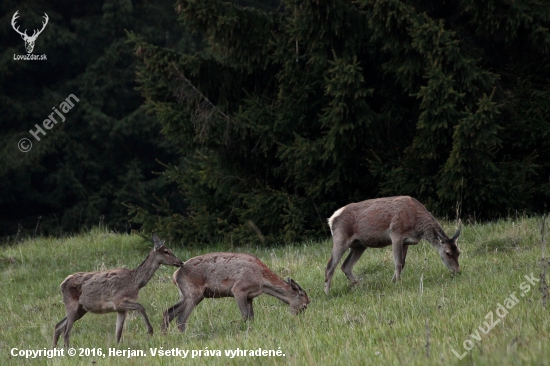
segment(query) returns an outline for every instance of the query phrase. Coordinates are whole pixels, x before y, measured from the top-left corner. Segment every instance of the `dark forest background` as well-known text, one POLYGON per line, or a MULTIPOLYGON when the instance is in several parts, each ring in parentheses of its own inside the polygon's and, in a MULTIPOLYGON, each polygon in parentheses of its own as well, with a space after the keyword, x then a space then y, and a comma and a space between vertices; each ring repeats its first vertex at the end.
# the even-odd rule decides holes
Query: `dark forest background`
POLYGON ((101 224, 122 232, 137 227, 189 243, 224 241, 281 243, 329 236, 326 220, 336 209, 350 202, 390 195, 412 195, 437 215, 487 220, 520 212, 541 213, 550 202, 550 3, 546 1, 475 0, 243 1, 224 2, 215 0, 159 1, 50 2, 39 1, 3 1, 0 5, 0 236, 59 235, 101 224), (25 53, 23 42, 9 22, 18 9, 20 30, 40 28, 44 11, 50 22, 37 40, 33 54, 47 54, 47 61, 15 61, 12 55, 25 53), (28 132, 44 120, 71 93, 81 101, 38 142, 28 132), (22 153, 16 143, 26 136, 34 143, 31 151, 22 153))

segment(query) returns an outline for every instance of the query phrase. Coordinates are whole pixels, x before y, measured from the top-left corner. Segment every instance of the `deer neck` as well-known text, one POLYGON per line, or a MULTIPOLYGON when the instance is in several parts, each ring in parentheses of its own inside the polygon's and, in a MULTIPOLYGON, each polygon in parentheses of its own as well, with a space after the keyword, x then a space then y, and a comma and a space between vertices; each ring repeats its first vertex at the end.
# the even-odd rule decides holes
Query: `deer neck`
POLYGON ((264 293, 272 296, 282 301, 287 304, 290 304, 290 299, 296 295, 295 292, 289 284, 278 278, 277 277, 277 281, 270 281, 263 284, 262 291, 264 293))
POLYGON ((134 274, 135 282, 138 286, 140 288, 144 287, 150 280, 153 276, 156 270, 160 267, 160 263, 155 260, 155 256, 152 251, 148 256, 138 267, 133 270, 134 274))
POLYGON ((440 225, 436 222, 432 223, 434 224, 428 226, 424 229, 423 238, 430 243, 433 247, 438 248, 442 245, 441 244, 440 240, 434 233, 434 228, 443 238, 447 238, 446 234, 440 225))

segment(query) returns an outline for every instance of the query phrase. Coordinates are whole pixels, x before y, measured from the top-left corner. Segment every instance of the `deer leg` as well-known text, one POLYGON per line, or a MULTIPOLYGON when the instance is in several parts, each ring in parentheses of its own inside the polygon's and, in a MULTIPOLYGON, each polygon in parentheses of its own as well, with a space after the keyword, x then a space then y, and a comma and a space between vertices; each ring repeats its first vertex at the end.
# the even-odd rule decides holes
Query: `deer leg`
POLYGON ((180 300, 180 301, 170 308, 166 310, 163 314, 163 322, 161 327, 161 331, 165 334, 167 329, 169 325, 169 324, 177 315, 183 311, 184 305, 184 300, 180 300))
POLYGON ((64 347, 67 348, 69 347, 70 332, 72 327, 75 320, 74 319, 75 315, 73 314, 68 314, 66 318, 68 320, 66 320, 64 336, 64 347))
MULTIPOLYGON (((53 345, 52 348, 56 348, 58 340, 62 332, 63 333, 66 329, 67 321, 67 317, 65 317, 58 323, 56 325, 54 329, 53 345)), ((87 311, 81 306, 79 306, 74 320, 73 323, 87 313, 87 311)))
POLYGON ((402 270, 404 269, 407 253, 409 246, 410 245, 405 245, 403 246, 402 259, 402 270))
POLYGON ((117 311, 116 331, 116 337, 117 345, 120 341, 121 337, 125 320, 125 319, 127 315, 127 311, 119 311, 118 313, 117 311))
POLYGON ((360 245, 356 246, 350 248, 350 252, 341 267, 342 271, 346 274, 347 278, 354 284, 359 282, 353 274, 352 269, 366 249, 366 247, 360 245))
MULTIPOLYGON (((67 314, 65 322, 64 344, 65 348, 69 348, 69 344, 70 332, 75 321, 79 320, 82 316, 86 314, 87 311, 80 305, 75 309, 77 310, 67 310, 67 314)), ((59 324, 61 327, 62 320, 59 324)))
POLYGON ((250 320, 253 320, 254 316, 253 305, 253 298, 247 298, 247 305, 249 317, 250 320))
POLYGON ((144 320, 147 328, 148 333, 151 335, 153 334, 153 328, 150 323, 146 313, 145 309, 141 304, 137 303, 129 302, 128 301, 123 303, 117 307, 117 311, 119 311, 119 313, 123 311, 128 311, 132 310, 139 311, 143 317, 144 320))
POLYGON ((64 330, 66 326, 67 318, 68 317, 64 317, 59 323, 57 323, 54 329, 53 343, 52 348, 56 348, 58 340, 61 334, 64 330))
MULTIPOLYGON (((163 323, 161 328, 163 333, 165 333, 168 327, 170 322, 176 317, 180 320, 180 316, 185 312, 186 306, 189 301, 184 298, 177 303, 173 306, 165 311, 163 314, 163 323)), ((178 323, 178 327, 182 333, 185 329, 185 323, 189 315, 192 310, 202 299, 202 298, 196 302, 191 309, 191 310, 185 319, 183 319, 183 327, 179 326, 180 321, 178 323)), ((193 303, 193 301, 190 302, 193 303)))
POLYGON ((327 264, 325 275, 325 283, 324 290, 327 296, 329 293, 331 284, 331 280, 334 274, 334 272, 344 253, 349 248, 349 244, 345 242, 345 237, 337 232, 333 234, 333 248, 331 257, 327 264))
POLYGON ((246 293, 237 293, 237 295, 234 291, 234 296, 238 306, 242 314, 244 321, 246 321, 250 319, 251 318, 249 310, 248 299, 246 293))
POLYGON ((400 274, 403 267, 403 256, 404 248, 403 242, 400 238, 392 237, 392 249, 394 260, 395 271, 391 281, 395 283, 400 280, 400 274))
POLYGON ((179 309, 177 310, 178 314, 177 325, 180 332, 184 332, 187 324, 187 321, 192 311, 204 298, 201 293, 201 296, 194 299, 188 298, 185 299, 182 305, 183 310, 180 313, 179 309))

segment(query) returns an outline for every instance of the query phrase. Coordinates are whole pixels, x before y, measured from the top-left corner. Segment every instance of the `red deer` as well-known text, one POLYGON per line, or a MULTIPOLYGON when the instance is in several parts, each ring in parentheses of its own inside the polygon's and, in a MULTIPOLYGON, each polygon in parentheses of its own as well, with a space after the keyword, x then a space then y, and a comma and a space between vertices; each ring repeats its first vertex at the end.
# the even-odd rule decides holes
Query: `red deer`
POLYGON ((149 334, 153 334, 153 329, 149 321, 144 307, 136 302, 139 290, 147 284, 161 264, 180 267, 184 263, 174 255, 171 250, 164 246, 164 240, 160 240, 153 232, 152 239, 154 247, 145 260, 136 269, 119 269, 90 272, 81 272, 70 275, 61 283, 61 290, 66 310, 66 317, 59 322, 55 327, 53 339, 53 348, 56 347, 60 334, 64 331, 64 345, 68 348, 71 328, 75 322, 88 312, 102 314, 102 313, 117 312, 116 333, 116 342, 120 342, 124 322, 128 311, 133 310, 139 311, 143 317, 149 334))
POLYGON ((177 325, 180 332, 184 332, 189 317, 193 309, 205 298, 234 297, 245 321, 254 317, 252 302, 254 298, 264 293, 273 296, 289 305, 292 313, 296 314, 306 309, 310 301, 306 293, 294 280, 290 279, 286 282, 280 278, 261 261, 255 256, 242 253, 232 253, 214 252, 189 259, 173 274, 173 282, 178 288, 180 295, 180 301, 164 312, 163 317, 162 331, 166 332, 169 324, 177 315, 178 319, 177 325))
POLYGON ((327 265, 325 275, 325 294, 329 294, 333 274, 337 265, 348 248, 351 251, 340 268, 352 283, 358 282, 352 272, 352 268, 357 262, 367 247, 380 248, 392 245, 395 270, 392 282, 400 281, 400 274, 404 267, 408 246, 416 244, 422 239, 426 240, 436 248, 444 264, 454 273, 459 272, 458 258, 460 254, 457 243, 460 227, 453 237, 449 238, 436 220, 418 200, 408 196, 399 196, 375 199, 349 204, 337 210, 328 220, 333 239, 332 255, 327 265))

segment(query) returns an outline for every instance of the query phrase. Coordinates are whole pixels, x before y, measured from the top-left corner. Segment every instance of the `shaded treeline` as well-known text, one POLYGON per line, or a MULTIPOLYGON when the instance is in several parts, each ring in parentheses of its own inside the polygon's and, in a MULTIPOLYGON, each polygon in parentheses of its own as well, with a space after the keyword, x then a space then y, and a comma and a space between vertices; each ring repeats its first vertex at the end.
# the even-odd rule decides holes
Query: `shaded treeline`
POLYGON ((245 1, 189 0, 176 2, 107 1, 100 4, 74 4, 70 2, 4 2, 1 6, 2 29, 0 102, 3 111, 1 127, 0 216, 2 235, 14 235, 19 224, 32 231, 39 215, 48 218, 43 230, 74 230, 103 221, 113 227, 128 228, 128 215, 121 203, 128 203, 133 223, 188 242, 237 241, 286 242, 329 235, 325 217, 346 203, 382 196, 411 194, 437 215, 455 215, 458 206, 461 216, 489 219, 516 211, 541 212, 550 201, 550 31, 550 3, 521 0, 481 2, 471 0, 437 1, 404 0, 316 1, 245 1), (71 93, 81 100, 66 116, 66 121, 53 127, 27 154, 19 151, 16 144, 71 93), (19 10, 22 29, 39 26, 44 11, 51 21, 37 42, 34 53, 48 55, 48 61, 14 61, 13 53, 24 54, 23 42, 8 24, 15 10, 19 10), (150 172, 165 170, 158 178, 150 172))
POLYGON ((4 1, 0 6, 0 55, 0 107, 2 111, 0 127, 0 236, 34 233, 41 216, 37 233, 52 234, 78 230, 102 222, 118 230, 129 229, 127 210, 121 203, 149 204, 154 201, 153 194, 171 197, 172 193, 165 180, 151 173, 163 169, 155 160, 177 162, 174 146, 159 133, 160 125, 154 116, 147 115, 141 106, 143 99, 136 90, 135 67, 137 61, 125 30, 137 31, 151 44, 192 53, 196 43, 176 21, 173 1, 142 1, 110 0, 101 2, 47 1, 4 1), (26 55, 23 40, 11 27, 11 17, 18 11, 17 27, 31 35, 40 26, 45 12, 50 21, 37 39, 33 54, 46 55, 47 61, 14 61, 14 55, 26 55), (59 105, 72 93, 80 101, 64 115, 64 122, 54 113, 58 123, 48 130, 42 125, 55 107, 62 113, 59 105), (18 140, 28 137, 33 149, 25 153, 18 150, 18 140), (37 133, 39 142, 28 131, 37 131, 37 123, 46 134, 37 133))
POLYGON ((179 20, 207 41, 208 47, 201 53, 181 53, 153 45, 133 36, 143 64, 138 69, 147 108, 156 113, 165 135, 179 148, 183 163, 169 166, 164 176, 177 184, 189 205, 185 213, 169 207, 168 201, 156 208, 133 206, 135 221, 189 241, 244 240, 289 242, 309 237, 328 236, 326 218, 346 203, 382 196, 411 194, 438 215, 461 216, 489 219, 520 211, 542 211, 550 197, 550 58, 550 3, 526 1, 471 1, 369 0, 285 1, 274 11, 259 10, 214 0, 178 0, 179 20))

